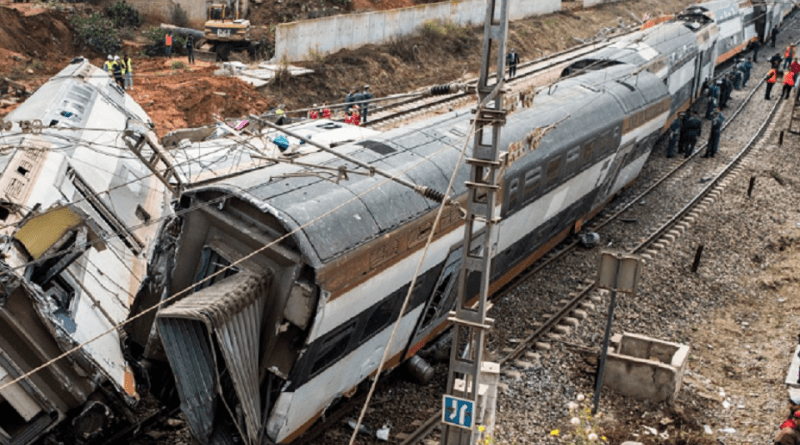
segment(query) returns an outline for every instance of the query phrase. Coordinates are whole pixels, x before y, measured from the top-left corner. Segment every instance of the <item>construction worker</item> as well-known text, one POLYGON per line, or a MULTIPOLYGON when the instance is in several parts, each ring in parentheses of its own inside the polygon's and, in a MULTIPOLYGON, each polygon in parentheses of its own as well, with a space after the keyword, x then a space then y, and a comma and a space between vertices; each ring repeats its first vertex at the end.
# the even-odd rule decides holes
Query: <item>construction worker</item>
POLYGON ((375 96, 369 92, 370 86, 368 84, 363 87, 363 91, 361 94, 361 102, 360 109, 364 124, 367 122, 367 119, 369 107, 369 101, 375 96))
POLYGON ((345 116, 344 123, 346 124, 353 125, 354 121, 354 114, 353 110, 352 110, 345 112, 345 116))
POLYGON ((111 75, 111 65, 113 61, 113 56, 108 54, 107 59, 103 65, 103 69, 107 74, 111 75))
POLYGON ((509 79, 516 77, 516 71, 517 65, 519 61, 519 55, 516 53, 514 48, 511 48, 509 53, 507 55, 506 59, 509 69, 509 79))
POLYGON ((128 89, 133 90, 132 71, 132 63, 130 58, 127 54, 123 54, 122 61, 123 68, 124 74, 124 87, 127 91, 128 89))
POLYGON ((783 90, 781 95, 781 99, 790 99, 791 91, 795 84, 794 75, 791 71, 787 71, 783 77, 783 90))
POLYGON ((111 67, 114 78, 119 87, 124 89, 124 82, 123 77, 124 69, 119 57, 120 56, 114 56, 111 67))
POLYGON ((697 139, 702 133, 702 121, 690 110, 686 123, 686 145, 684 153, 685 158, 689 158, 693 154, 697 139))
POLYGON ((669 158, 674 158, 675 154, 675 149, 678 143, 680 137, 681 123, 682 117, 678 117, 670 124, 669 129, 669 139, 666 157, 669 158))
POLYGON ((278 116, 276 120, 275 124, 280 126, 285 124, 286 122, 285 113, 283 109, 284 107, 283 105, 279 105, 278 109, 274 113, 278 116))
POLYGON ((711 130, 705 154, 704 153, 703 158, 714 157, 719 149, 719 143, 721 135, 722 127, 725 118, 720 112, 715 112, 711 124, 711 130))
POLYGON ((321 115, 323 119, 330 119, 332 115, 331 109, 328 106, 327 102, 324 102, 322 110, 321 115))
POLYGON ((798 73, 800 73, 800 64, 797 59, 794 59, 794 60, 790 66, 790 70, 794 75, 794 79, 796 85, 797 82, 798 73))
POLYGON ((783 67, 784 71, 788 69, 791 63, 796 57, 796 49, 795 44, 790 44, 786 49, 784 54, 783 67))
POLYGON ((165 53, 167 58, 171 57, 172 50, 173 38, 171 31, 166 33, 165 38, 165 53))
POLYGON ((195 64, 194 50, 193 45, 194 47, 194 43, 193 36, 189 35, 186 40, 186 46, 188 61, 188 63, 192 65, 195 64))
POLYGON ((308 111, 308 118, 311 119, 319 119, 319 112, 317 108, 319 106, 316 104, 314 104, 314 108, 308 111))
POLYGON ((358 105, 354 105, 353 107, 352 118, 352 125, 359 126, 361 122, 361 118, 360 109, 358 105))
POLYGON ((771 100, 771 92, 776 82, 779 75, 777 68, 773 67, 766 75, 766 83, 765 100, 771 100))

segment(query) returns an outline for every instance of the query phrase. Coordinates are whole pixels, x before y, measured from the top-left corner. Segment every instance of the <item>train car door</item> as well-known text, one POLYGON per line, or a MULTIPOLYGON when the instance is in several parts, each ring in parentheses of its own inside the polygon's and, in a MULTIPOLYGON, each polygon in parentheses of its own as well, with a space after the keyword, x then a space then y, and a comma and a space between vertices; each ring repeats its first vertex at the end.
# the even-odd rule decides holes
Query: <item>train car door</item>
POLYGON ((707 79, 702 79, 703 57, 703 51, 697 51, 697 55, 695 58, 695 74, 694 79, 693 92, 692 96, 694 100, 695 99, 700 96, 702 89, 703 82, 707 79))
POLYGON ((606 161, 608 165, 604 167, 605 177, 600 176, 602 184, 598 184, 598 194, 592 206, 593 209, 603 204, 614 190, 612 189, 621 168, 625 163, 634 146, 634 141, 631 141, 623 147, 618 150, 612 162, 606 161))

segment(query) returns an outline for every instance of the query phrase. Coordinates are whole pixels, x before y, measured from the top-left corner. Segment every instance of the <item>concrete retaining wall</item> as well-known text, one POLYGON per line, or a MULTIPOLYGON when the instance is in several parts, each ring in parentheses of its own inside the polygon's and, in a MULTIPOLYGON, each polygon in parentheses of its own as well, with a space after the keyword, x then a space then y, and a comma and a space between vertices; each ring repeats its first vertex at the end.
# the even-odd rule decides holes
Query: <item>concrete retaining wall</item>
POLYGON ((590 7, 595 6, 601 4, 610 3, 614 3, 619 1, 621 0, 583 0, 583 6, 586 7, 590 7))
MULTIPOLYGON (((485 0, 453 0, 453 1, 368 13, 335 16, 278 25, 276 32, 276 60, 298 61, 311 59, 314 55, 323 55, 335 52, 341 49, 358 47, 372 43, 382 43, 394 38, 413 33, 425 22, 435 20, 461 25, 480 24, 484 22, 486 5, 485 0)), ((515 1, 509 5, 509 19, 518 20, 526 17, 551 13, 561 10, 561 0, 515 1)))

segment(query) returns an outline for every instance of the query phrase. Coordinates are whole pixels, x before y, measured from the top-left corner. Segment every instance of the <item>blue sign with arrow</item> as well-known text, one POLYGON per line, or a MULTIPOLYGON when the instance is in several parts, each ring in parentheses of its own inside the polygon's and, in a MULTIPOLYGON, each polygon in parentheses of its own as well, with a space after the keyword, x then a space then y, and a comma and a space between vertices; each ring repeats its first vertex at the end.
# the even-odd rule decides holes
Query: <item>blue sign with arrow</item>
POLYGON ((442 423, 471 430, 474 424, 474 401, 463 399, 445 394, 443 397, 442 423))

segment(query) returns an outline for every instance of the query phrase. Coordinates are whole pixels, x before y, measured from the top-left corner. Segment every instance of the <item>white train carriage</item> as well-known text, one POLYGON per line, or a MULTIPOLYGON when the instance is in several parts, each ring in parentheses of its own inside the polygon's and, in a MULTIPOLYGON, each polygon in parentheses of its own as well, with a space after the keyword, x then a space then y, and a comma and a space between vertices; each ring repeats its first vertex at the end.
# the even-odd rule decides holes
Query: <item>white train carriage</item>
MULTIPOLYGON (((2 255, 0 278, 3 284, 0 296, 0 387, 69 350, 100 335, 127 319, 131 301, 146 271, 146 256, 158 227, 149 223, 169 212, 169 192, 126 147, 123 132, 130 121, 149 122, 145 112, 113 82, 106 73, 78 57, 6 117, 0 137, 0 190, 4 191, 0 207, 2 255)), ((87 344, 83 349, 0 391, 0 443, 29 444, 64 419, 72 409, 79 413, 71 428, 81 439, 89 439, 121 413, 117 405, 136 402, 136 380, 125 360, 118 333, 113 332, 87 344)))

